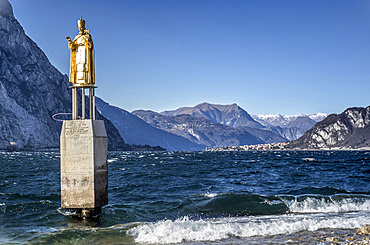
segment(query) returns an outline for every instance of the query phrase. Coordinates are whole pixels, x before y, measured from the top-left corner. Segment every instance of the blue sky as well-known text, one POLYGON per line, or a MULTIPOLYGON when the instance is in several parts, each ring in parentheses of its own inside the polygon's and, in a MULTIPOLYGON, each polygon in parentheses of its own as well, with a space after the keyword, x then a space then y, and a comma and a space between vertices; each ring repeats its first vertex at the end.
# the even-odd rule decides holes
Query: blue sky
POLYGON ((65 0, 61 1, 41 0, 10 0, 15 16, 27 33, 46 54, 52 63, 64 74, 68 74, 69 58, 66 36, 74 37, 78 33, 76 21, 82 16, 93 38, 95 47, 97 95, 109 103, 130 111, 137 109, 160 111, 206 102, 218 104, 236 103, 252 114, 260 114, 339 113, 349 107, 370 105, 370 1, 315 0, 311 1, 287 0, 282 1, 246 0, 120 0, 110 1, 88 0, 65 0))

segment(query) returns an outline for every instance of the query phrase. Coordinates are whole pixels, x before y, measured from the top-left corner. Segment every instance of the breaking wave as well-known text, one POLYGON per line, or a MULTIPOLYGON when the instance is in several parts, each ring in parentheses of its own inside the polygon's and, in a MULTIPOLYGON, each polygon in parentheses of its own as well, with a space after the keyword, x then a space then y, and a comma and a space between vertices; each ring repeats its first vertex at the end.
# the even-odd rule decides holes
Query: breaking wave
POLYGON ((306 214, 298 215, 263 216, 257 217, 233 217, 193 220, 186 216, 173 221, 169 220, 165 220, 144 224, 133 228, 129 230, 129 234, 133 236, 136 242, 169 244, 170 243, 213 241, 234 237, 242 238, 256 236, 263 236, 294 233, 306 230, 312 231, 327 228, 338 228, 345 229, 356 228, 361 226, 368 222, 368 214, 362 215, 329 216, 323 215, 315 215, 311 216, 306 214))
MULTIPOLYGON (((302 231, 314 231, 320 229, 352 229, 360 227, 368 222, 370 214, 370 199, 368 195, 313 196, 308 196, 288 197, 264 197, 264 201, 260 203, 265 209, 265 205, 272 206, 276 205, 281 207, 273 210, 278 210, 282 211, 281 205, 286 206, 286 211, 269 215, 249 215, 231 217, 195 218, 192 216, 184 216, 178 219, 172 220, 167 219, 158 221, 153 223, 145 223, 133 228, 128 231, 129 235, 133 236, 136 242, 169 244, 170 243, 215 241, 234 237, 243 238, 257 236, 264 236, 295 233, 302 231)), ((212 205, 215 209, 220 203, 226 205, 226 201, 237 200, 241 201, 246 196, 233 194, 233 199, 228 195, 212 195, 206 194, 203 196, 213 199, 218 199, 219 204, 213 203, 212 205)), ((252 196, 247 197, 253 200, 262 199, 262 196, 252 196)), ((221 211, 228 210, 226 207, 221 211)))
POLYGON ((286 201, 287 206, 288 205, 290 212, 297 213, 336 213, 341 212, 364 211, 370 211, 370 199, 365 197, 358 196, 352 197, 344 197, 340 196, 328 197, 309 197, 305 196, 303 197, 299 197, 294 199, 294 201, 286 201))
POLYGON ((325 195, 310 194, 296 196, 288 195, 280 195, 268 196, 249 194, 240 194, 228 193, 224 194, 206 193, 191 198, 189 202, 193 206, 193 211, 196 213, 208 216, 235 216, 258 215, 276 214, 299 213, 335 213, 357 211, 370 211, 370 195, 364 194, 347 194, 325 195))

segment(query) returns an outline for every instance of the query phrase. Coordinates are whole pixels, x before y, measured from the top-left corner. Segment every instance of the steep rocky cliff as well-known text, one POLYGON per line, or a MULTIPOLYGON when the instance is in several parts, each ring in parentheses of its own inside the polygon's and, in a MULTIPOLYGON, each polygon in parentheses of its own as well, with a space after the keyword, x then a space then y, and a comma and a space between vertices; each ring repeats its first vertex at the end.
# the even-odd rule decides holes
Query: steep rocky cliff
MULTIPOLYGON (((0 3, 0 149, 29 149, 52 148, 59 147, 59 136, 61 127, 61 123, 52 119, 53 114, 63 112, 70 112, 71 104, 71 93, 67 76, 62 74, 51 64, 46 56, 38 46, 25 33, 22 27, 14 17, 12 8, 9 2, 5 0, 1 0, 0 3)), ((118 132, 108 120, 104 119, 107 127, 109 147, 111 149, 125 149, 127 147, 118 132)), ((98 115, 98 118, 104 118, 98 115)))
POLYGON ((338 115, 334 114, 330 115, 325 119, 317 124, 303 135, 302 137, 295 141, 291 142, 290 146, 293 148, 308 149, 340 148, 358 149, 363 148, 370 148, 370 106, 365 108, 357 107, 348 109, 338 115))

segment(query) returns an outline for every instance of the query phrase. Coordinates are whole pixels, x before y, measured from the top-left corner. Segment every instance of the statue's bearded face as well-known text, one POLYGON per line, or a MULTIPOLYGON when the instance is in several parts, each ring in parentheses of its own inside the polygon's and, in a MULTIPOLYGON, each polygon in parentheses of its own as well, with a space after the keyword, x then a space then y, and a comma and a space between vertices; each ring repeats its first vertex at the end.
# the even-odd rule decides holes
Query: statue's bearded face
POLYGON ((85 28, 85 24, 80 22, 78 24, 79 33, 82 34, 84 32, 85 28))

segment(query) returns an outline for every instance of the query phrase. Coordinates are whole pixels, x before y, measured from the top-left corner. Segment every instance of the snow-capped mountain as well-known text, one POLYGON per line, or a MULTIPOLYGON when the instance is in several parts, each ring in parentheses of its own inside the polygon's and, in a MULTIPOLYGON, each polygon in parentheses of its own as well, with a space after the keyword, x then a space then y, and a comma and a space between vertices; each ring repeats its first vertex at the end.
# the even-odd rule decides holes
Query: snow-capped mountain
POLYGON ((317 122, 319 122, 325 119, 328 115, 329 114, 323 113, 316 113, 314 114, 308 115, 311 119, 317 122))
POLYGON ((272 126, 287 127, 291 127, 294 121, 298 120, 302 121, 302 119, 306 119, 308 121, 313 121, 313 123, 311 127, 316 123, 321 121, 327 117, 327 113, 314 113, 316 114, 312 114, 308 115, 306 114, 292 115, 270 114, 265 115, 261 114, 251 115, 254 120, 258 122, 264 126, 270 127, 272 126))

